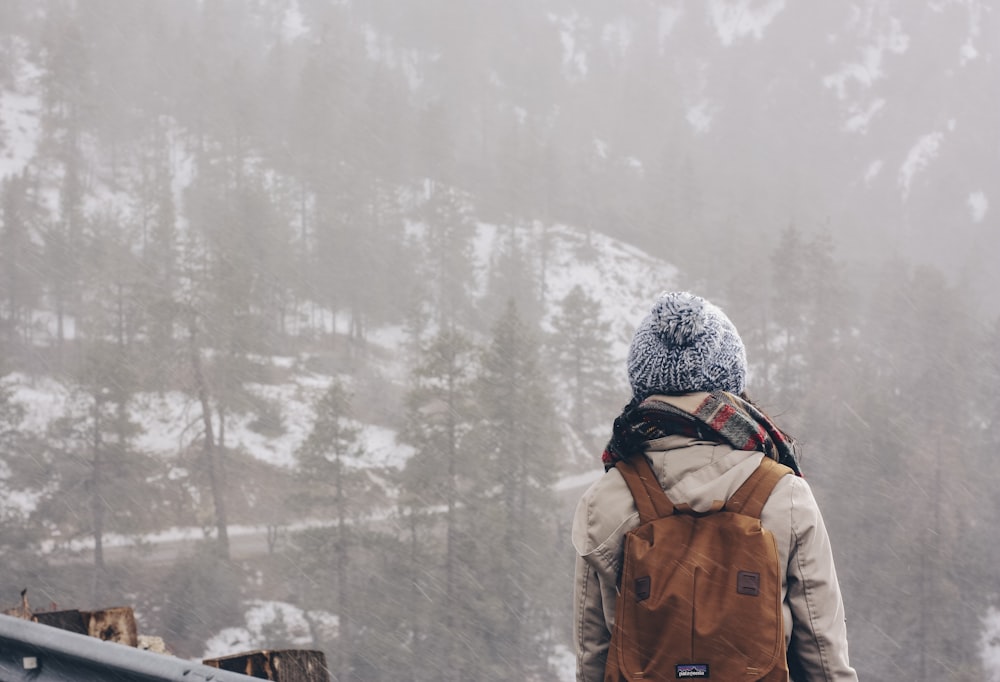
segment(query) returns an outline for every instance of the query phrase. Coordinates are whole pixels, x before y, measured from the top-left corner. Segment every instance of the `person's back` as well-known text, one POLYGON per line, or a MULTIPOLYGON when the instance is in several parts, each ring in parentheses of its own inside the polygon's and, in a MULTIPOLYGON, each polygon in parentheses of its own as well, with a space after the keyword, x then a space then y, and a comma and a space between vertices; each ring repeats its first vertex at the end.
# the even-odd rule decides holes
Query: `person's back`
MULTIPOLYGON (((799 472, 790 441, 758 410, 737 395, 743 392, 745 379, 745 353, 735 329, 718 308, 686 293, 663 296, 636 334, 628 360, 635 400, 615 422, 614 435, 605 453, 606 474, 583 495, 574 518, 573 543, 577 551, 575 627, 579 681, 604 680, 607 653, 613 629, 625 534, 639 525, 638 511, 623 477, 613 466, 619 458, 645 457, 671 502, 703 513, 732 495, 755 470, 763 457, 769 456, 799 472)), ((801 682, 816 680, 857 680, 857 674, 849 665, 844 610, 825 525, 808 484, 799 476, 788 475, 779 480, 761 513, 761 524, 775 536, 782 577, 782 610, 791 679, 801 682)))

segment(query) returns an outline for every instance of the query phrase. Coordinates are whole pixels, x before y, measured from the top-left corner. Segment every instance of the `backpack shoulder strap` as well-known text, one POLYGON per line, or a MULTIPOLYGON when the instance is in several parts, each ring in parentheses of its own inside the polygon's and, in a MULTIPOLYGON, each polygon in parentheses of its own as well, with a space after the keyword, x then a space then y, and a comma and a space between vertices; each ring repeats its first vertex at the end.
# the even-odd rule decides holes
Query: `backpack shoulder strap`
POLYGON ((617 462, 616 467, 623 477, 631 492, 640 515, 641 524, 673 514, 674 510, 674 505, 665 494, 648 461, 644 455, 640 453, 628 459, 617 462))
POLYGON ((780 464, 765 455, 758 467, 725 504, 725 510, 742 514, 759 519, 763 508, 774 488, 783 476, 793 473, 789 467, 780 464))

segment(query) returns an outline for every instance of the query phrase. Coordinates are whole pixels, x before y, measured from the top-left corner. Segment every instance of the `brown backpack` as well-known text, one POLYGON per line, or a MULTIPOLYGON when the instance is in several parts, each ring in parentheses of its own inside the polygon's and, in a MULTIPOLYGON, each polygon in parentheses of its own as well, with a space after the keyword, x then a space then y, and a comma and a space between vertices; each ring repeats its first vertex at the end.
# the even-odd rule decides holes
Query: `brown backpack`
POLYGON ((781 598, 782 577, 775 539, 760 523, 760 513, 776 483, 792 470, 767 458, 725 504, 718 500, 709 512, 698 514, 685 505, 674 505, 664 493, 647 459, 641 455, 617 464, 635 500, 641 524, 625 536, 623 565, 614 625, 605 674, 605 682, 660 681, 686 679, 787 681, 789 677, 786 659, 781 598))

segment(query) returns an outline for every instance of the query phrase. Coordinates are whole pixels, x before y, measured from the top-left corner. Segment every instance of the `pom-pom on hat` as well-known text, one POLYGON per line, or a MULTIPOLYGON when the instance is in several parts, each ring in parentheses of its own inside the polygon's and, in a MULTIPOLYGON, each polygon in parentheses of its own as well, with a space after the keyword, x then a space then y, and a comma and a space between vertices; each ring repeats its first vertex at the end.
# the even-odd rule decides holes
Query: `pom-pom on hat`
POLYGON ((628 373, 634 397, 640 400, 652 394, 677 394, 704 391, 724 390, 736 394, 744 392, 746 381, 746 355, 744 345, 734 325, 721 309, 704 299, 687 292, 664 292, 656 301, 650 313, 640 324, 633 337, 628 358, 628 373))

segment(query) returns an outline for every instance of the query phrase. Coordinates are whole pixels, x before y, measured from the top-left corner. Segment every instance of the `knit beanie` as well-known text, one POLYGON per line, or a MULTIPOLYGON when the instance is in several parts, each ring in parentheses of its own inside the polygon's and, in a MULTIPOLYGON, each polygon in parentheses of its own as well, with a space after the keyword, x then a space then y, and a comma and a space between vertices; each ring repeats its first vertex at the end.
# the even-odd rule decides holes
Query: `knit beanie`
POLYGON ((634 398, 640 400, 655 393, 670 394, 723 390, 736 394, 743 393, 746 381, 746 355, 743 343, 735 327, 721 309, 704 299, 687 292, 664 292, 656 301, 649 315, 641 322, 632 339, 628 360, 628 372, 634 398))

